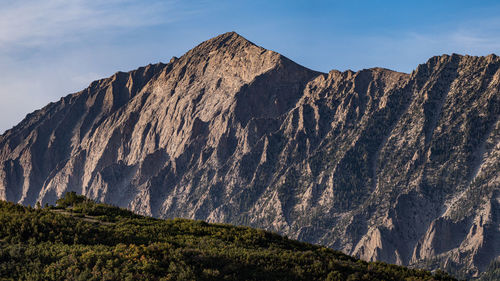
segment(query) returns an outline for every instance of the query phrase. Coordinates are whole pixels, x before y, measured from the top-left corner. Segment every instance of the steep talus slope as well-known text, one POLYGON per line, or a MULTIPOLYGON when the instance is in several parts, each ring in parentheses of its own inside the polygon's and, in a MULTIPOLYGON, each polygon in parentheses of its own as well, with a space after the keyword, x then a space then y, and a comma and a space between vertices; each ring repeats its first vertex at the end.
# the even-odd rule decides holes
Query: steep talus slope
POLYGON ((28 204, 53 201, 67 191, 76 191, 97 200, 126 207, 139 213, 161 217, 183 217, 256 226, 276 231, 301 240, 323 244, 366 259, 436 268, 441 267, 460 274, 473 275, 485 269, 492 260, 500 255, 499 232, 500 188, 500 60, 497 56, 475 57, 454 55, 433 57, 410 75, 378 68, 359 71, 320 73, 309 70, 276 53, 257 46, 233 32, 206 41, 179 58, 173 58, 169 64, 152 65, 95 82, 82 92, 66 97, 30 115, 17 126, 0 137, 0 194, 2 199, 28 204))

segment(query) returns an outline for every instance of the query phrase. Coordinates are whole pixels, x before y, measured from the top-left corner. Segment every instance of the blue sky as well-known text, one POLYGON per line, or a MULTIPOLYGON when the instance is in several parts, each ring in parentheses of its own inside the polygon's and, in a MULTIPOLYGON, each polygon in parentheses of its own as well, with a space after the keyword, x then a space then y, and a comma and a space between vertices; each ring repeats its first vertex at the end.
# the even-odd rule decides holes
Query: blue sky
POLYGON ((496 1, 293 1, 232 1, 86 0, 0 0, 0 133, 18 123, 26 114, 66 95, 83 89, 93 80, 109 76, 118 71, 127 71, 149 63, 166 62, 173 56, 178 56, 205 40, 224 32, 235 31, 257 44, 280 53, 309 68, 326 72, 332 69, 355 70, 378 66, 405 72, 410 72, 430 57, 446 53, 454 53, 475 55, 500 54, 500 2, 496 1))

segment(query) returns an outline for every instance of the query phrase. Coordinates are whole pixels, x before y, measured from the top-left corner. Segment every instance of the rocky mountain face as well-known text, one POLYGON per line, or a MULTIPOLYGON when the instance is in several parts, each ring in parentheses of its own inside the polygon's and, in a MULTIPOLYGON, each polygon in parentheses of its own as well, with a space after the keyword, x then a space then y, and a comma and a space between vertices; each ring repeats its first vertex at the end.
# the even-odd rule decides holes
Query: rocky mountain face
POLYGON ((500 58, 496 56, 476 57, 455 55, 434 57, 410 74, 376 68, 359 71, 319 73, 303 67, 276 53, 256 46, 234 32, 224 34, 203 43, 167 64, 151 65, 94 82, 85 90, 68 96, 29 115, 18 125, 0 137, 0 198, 25 204, 52 203, 66 191, 74 191, 100 201, 126 207, 138 213, 164 218, 180 217, 261 227, 301 240, 323 244, 367 260, 380 260, 392 263, 443 269, 466 276, 476 276, 500 255, 500 58))

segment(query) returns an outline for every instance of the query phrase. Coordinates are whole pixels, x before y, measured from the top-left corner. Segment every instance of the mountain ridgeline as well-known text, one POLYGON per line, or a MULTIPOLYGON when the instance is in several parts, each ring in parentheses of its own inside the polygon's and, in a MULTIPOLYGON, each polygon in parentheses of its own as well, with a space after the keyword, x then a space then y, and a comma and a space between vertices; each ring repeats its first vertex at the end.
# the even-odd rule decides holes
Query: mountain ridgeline
POLYGON ((441 268, 460 276, 478 276, 500 255, 500 60, 495 54, 484 57, 449 55, 433 57, 409 74, 378 68, 357 71, 320 73, 301 66, 277 53, 261 48, 232 32, 211 39, 166 64, 149 65, 127 73, 119 72, 109 78, 93 82, 85 90, 65 97, 29 115, 19 124, 0 137, 0 199, 26 204, 53 203, 67 191, 73 191, 98 201, 125 207, 139 214, 163 218, 179 217, 265 228, 303 241, 322 244, 369 261, 375 260, 434 269, 441 268))

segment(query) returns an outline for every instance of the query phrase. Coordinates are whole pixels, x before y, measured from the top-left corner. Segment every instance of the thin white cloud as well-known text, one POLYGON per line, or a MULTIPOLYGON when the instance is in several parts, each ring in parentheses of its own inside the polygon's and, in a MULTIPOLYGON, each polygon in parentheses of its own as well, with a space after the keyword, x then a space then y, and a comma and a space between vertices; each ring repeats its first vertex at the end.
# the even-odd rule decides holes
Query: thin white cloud
POLYGON ((159 26, 188 19, 206 8, 209 3, 202 1, 195 1, 188 3, 179 0, 0 0, 0 134, 20 121, 28 113, 68 94, 82 89, 95 79, 103 78, 119 70, 127 70, 133 66, 157 61, 140 60, 155 42, 152 37, 150 42, 130 41, 123 45, 121 37, 140 34, 139 28, 159 26))
POLYGON ((500 51, 500 37, 497 36, 500 32, 500 17, 495 17, 493 18, 488 18, 472 21, 465 21, 459 25, 434 32, 425 33, 415 37, 413 40, 423 42, 430 43, 429 48, 448 50, 452 52, 463 52, 464 54, 479 55, 483 55, 500 51))
POLYGON ((142 1, 120 0, 95 0, 91 1, 85 0, 25 0, 21 1, 9 1, 3 4, 0 10, 0 48, 5 48, 22 46, 39 47, 55 42, 59 43, 77 38, 85 34, 116 28, 130 28, 153 25, 175 20, 169 12, 175 8, 176 1, 142 1))
POLYGON ((402 31, 396 34, 367 36, 363 37, 352 37, 345 48, 337 52, 342 53, 354 54, 356 58, 345 58, 340 65, 341 70, 350 68, 357 69, 379 66, 405 72, 412 72, 419 64, 424 63, 432 56, 456 53, 464 55, 483 56, 493 53, 500 55, 500 17, 471 21, 465 21, 458 24, 437 26, 433 29, 413 31, 402 31), (357 65, 350 62, 356 61, 357 65))

